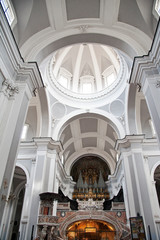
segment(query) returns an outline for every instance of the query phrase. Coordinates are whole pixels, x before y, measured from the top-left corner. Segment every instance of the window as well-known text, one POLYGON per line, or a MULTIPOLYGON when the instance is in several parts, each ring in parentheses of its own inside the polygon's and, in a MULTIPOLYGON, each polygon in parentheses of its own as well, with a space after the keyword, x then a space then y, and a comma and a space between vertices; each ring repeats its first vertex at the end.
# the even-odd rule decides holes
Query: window
POLYGON ((79 91, 84 94, 89 94, 94 92, 94 77, 90 75, 86 75, 81 77, 80 78, 80 83, 79 81, 80 86, 79 84, 80 88, 79 91))
POLYGON ((57 80, 61 86, 63 86, 65 88, 70 89, 72 74, 66 69, 62 67, 61 67, 59 71, 58 79, 57 80))
POLYGON ((160 0, 157 0, 155 5, 155 9, 159 16, 160 16, 160 0))
POLYGON ((59 79, 59 82, 63 87, 68 88, 68 79, 61 75, 59 79))
POLYGON ((29 126, 28 124, 25 124, 23 128, 21 136, 21 140, 25 140, 26 139, 29 126))
POLYGON ((61 159, 62 164, 64 164, 64 156, 62 154, 61 159))
POLYGON ((83 83, 82 88, 82 92, 86 94, 89 93, 93 92, 92 91, 92 84, 90 83, 83 83))
POLYGON ((109 86, 115 81, 115 77, 114 73, 111 73, 108 77, 107 75, 106 84, 108 86, 109 86))
POLYGON ((112 65, 106 69, 105 70, 102 74, 104 81, 105 88, 106 87, 108 87, 114 83, 116 79, 116 72, 113 65, 112 65))
POLYGON ((119 159, 119 154, 117 152, 116 154, 116 159, 117 163, 119 159))
POLYGON ((4 11, 8 21, 11 26, 12 24, 15 19, 15 14, 14 16, 13 9, 12 8, 9 0, 0 0, 0 2, 4 11))
POLYGON ((153 122, 150 118, 149 122, 152 132, 153 137, 157 136, 156 135, 156 133, 153 122))

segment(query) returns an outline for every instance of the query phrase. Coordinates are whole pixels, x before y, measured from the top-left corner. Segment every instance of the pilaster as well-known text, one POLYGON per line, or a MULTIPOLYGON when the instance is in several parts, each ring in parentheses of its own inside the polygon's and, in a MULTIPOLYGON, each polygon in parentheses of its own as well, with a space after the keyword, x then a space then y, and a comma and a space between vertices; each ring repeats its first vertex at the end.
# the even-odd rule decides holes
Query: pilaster
POLYGON ((160 98, 160 46, 160 22, 157 27, 157 29, 151 50, 149 51, 148 55, 140 57, 135 58, 130 79, 130 83, 132 83, 139 86, 139 91, 142 91, 145 97, 150 114, 155 128, 159 143, 160 145, 160 110, 159 106, 160 98))
POLYGON ((6 203, 8 199, 9 194, 13 176, 17 151, 19 145, 21 134, 25 119, 27 111, 30 98, 35 95, 36 89, 39 89, 43 87, 42 80, 36 63, 25 63, 22 58, 19 51, 1 6, 0 7, 0 33, 1 31, 0 40, 0 105, 0 136, 1 134, 0 143, 0 163, 1 167, 0 172, 0 199, 2 199, 0 206, 0 226, 2 226, 3 216, 4 211, 6 203))
POLYGON ((157 232, 155 223, 154 214, 154 208, 152 200, 152 197, 150 193, 150 180, 151 182, 150 176, 148 173, 148 164, 146 160, 143 155, 143 144, 145 144, 145 140, 144 135, 134 135, 130 136, 127 136, 123 139, 117 141, 116 148, 118 150, 121 152, 121 157, 123 162, 125 179, 125 185, 126 193, 128 201, 128 210, 127 217, 136 217, 138 213, 143 217, 147 238, 148 240, 150 239, 148 229, 148 225, 151 231, 152 239, 158 240, 157 232))
POLYGON ((60 142, 56 142, 52 140, 54 139, 48 138, 34 138, 35 147, 37 148, 36 154, 36 158, 33 177, 30 183, 28 184, 31 184, 30 195, 28 199, 28 208, 26 205, 28 220, 26 228, 25 227, 23 223, 22 224, 23 226, 21 227, 22 231, 22 237, 20 232, 20 239, 24 239, 23 236, 25 236, 25 240, 30 239, 33 226, 34 226, 34 234, 36 231, 37 220, 39 209, 39 194, 45 192, 54 191, 56 174, 56 160, 58 152, 62 150, 62 147, 60 142), (25 230, 26 234, 24 232, 25 230))

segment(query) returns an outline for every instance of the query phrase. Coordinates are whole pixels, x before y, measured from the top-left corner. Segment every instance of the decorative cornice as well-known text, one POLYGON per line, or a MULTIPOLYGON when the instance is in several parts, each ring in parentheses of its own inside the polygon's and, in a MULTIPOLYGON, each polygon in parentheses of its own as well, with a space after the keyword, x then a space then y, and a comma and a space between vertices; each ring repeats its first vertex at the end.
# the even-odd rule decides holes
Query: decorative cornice
MULTIPOLYGON (((36 137, 31 141, 22 141, 20 144, 20 155, 22 151, 24 154, 24 149, 28 155, 27 150, 30 151, 34 152, 34 150, 36 155, 36 153, 37 147, 42 150, 55 150, 55 153, 60 153, 58 152, 63 151, 63 149, 62 145, 60 141, 55 141, 50 137, 36 137)), ((51 151, 50 153, 52 153, 51 151)))
POLYGON ((136 143, 143 142, 145 138, 145 135, 143 134, 141 135, 126 135, 126 137, 122 139, 118 139, 116 142, 115 149, 117 151, 121 149, 122 148, 127 148, 131 147, 131 143, 134 143, 132 142, 136 143))
POLYGON ((147 76, 152 76, 150 75, 158 74, 160 71, 160 22, 159 20, 155 34, 154 39, 152 44, 151 49, 148 54, 148 55, 137 57, 134 60, 133 67, 132 65, 132 70, 130 78, 130 83, 132 83, 136 84, 142 87, 147 76))
POLYGON ((1 48, 0 56, 3 62, 4 66, 6 66, 7 70, 8 71, 10 76, 12 76, 12 81, 17 82, 21 82, 26 81, 32 94, 34 95, 34 90, 39 88, 44 87, 38 67, 36 63, 35 62, 25 63, 19 51, 18 47, 16 43, 11 29, 8 23, 4 13, 1 6, 0 7, 0 30, 1 34, 0 39, 0 50, 1 48), (4 59, 3 54, 7 55, 4 59))
POLYGON ((58 151, 58 153, 62 151, 63 151, 63 149, 62 145, 60 141, 55 141, 50 137, 39 137, 41 138, 36 137, 32 139, 34 140, 34 141, 37 146, 42 147, 47 147, 48 150, 56 150, 57 153, 58 151))

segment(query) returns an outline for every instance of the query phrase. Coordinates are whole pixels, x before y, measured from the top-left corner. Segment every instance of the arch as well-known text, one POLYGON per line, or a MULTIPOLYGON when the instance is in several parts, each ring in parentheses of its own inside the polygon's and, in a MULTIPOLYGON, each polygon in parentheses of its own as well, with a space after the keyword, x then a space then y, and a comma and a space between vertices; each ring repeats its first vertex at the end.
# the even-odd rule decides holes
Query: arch
POLYGON ((30 177, 29 172, 26 168, 26 167, 22 165, 22 164, 17 162, 16 164, 16 168, 17 167, 21 168, 24 172, 26 176, 27 181, 26 182, 27 185, 29 182, 30 177))
POLYGON ((51 125, 50 118, 51 120, 50 115, 48 103, 48 100, 47 93, 45 89, 46 88, 41 88, 38 90, 40 103, 41 109, 41 132, 40 136, 43 137, 48 137, 50 134, 50 132, 49 132, 51 128, 50 127, 51 125))
POLYGON ((153 182, 154 180, 154 174, 156 169, 160 164, 160 160, 156 162, 153 166, 151 170, 151 178, 153 182))
POLYGON ((129 25, 124 23, 118 23, 113 29, 101 28, 94 28, 88 29, 88 32, 83 33, 79 30, 79 26, 75 25, 72 29, 66 29, 62 32, 55 33, 55 31, 49 27, 35 34, 24 43, 21 48, 21 52, 24 57, 26 61, 36 60, 39 64, 43 59, 49 55, 53 52, 65 46, 77 43, 84 43, 82 42, 91 43, 91 42, 105 44, 119 49, 124 52, 132 58, 137 55, 143 55, 147 52, 150 47, 151 43, 151 39, 143 32, 135 27, 129 25), (37 39, 40 39, 39 44, 37 44, 37 39))
POLYGON ((128 93, 127 100, 128 98, 127 107, 127 114, 128 118, 127 125, 127 134, 129 135, 133 134, 137 134, 136 119, 136 100, 137 86, 131 83, 128 89, 128 93))
POLYGON ((159 178, 160 172, 160 161, 158 161, 154 166, 154 170, 153 174, 155 175, 153 175, 154 181, 153 181, 155 184, 156 198, 158 201, 160 207, 160 182, 159 178), (155 167, 156 165, 156 169, 155 167))
POLYGON ((26 181, 22 181, 16 188, 14 192, 15 196, 19 196, 20 191, 24 188, 25 188, 26 181))
POLYGON ((92 110, 88 112, 88 111, 84 109, 79 109, 81 110, 77 110, 73 112, 72 112, 64 117, 64 118, 57 123, 56 128, 53 133, 54 139, 54 140, 58 141, 61 133, 65 126, 71 121, 76 118, 78 118, 84 115, 85 116, 83 117, 88 116, 84 114, 90 114, 93 116, 97 117, 102 118, 109 122, 117 134, 118 136, 118 138, 123 138, 125 137, 125 133, 124 128, 120 121, 115 117, 111 114, 103 110, 99 109, 92 109, 92 110))
POLYGON ((87 155, 93 155, 98 156, 103 159, 108 165, 110 169, 112 175, 114 172, 116 163, 114 161, 109 155, 109 154, 104 151, 101 151, 97 148, 86 148, 84 149, 79 150, 81 151, 76 152, 73 154, 71 156, 65 163, 64 166, 67 174, 70 175, 70 172, 73 165, 79 158, 87 155), (106 158, 108 161, 105 160, 106 158))
POLYGON ((63 239, 65 239, 66 229, 67 231, 68 226, 75 222, 89 219, 95 220, 106 221, 104 222, 109 223, 114 226, 115 230, 116 230, 118 239, 120 239, 120 238, 122 234, 122 227, 120 223, 114 217, 107 213, 101 212, 102 211, 97 212, 91 211, 92 212, 87 211, 83 211, 78 214, 80 215, 78 215, 75 213, 74 213, 70 216, 66 217, 66 218, 62 223, 60 226, 59 231, 60 229, 60 234, 63 239))

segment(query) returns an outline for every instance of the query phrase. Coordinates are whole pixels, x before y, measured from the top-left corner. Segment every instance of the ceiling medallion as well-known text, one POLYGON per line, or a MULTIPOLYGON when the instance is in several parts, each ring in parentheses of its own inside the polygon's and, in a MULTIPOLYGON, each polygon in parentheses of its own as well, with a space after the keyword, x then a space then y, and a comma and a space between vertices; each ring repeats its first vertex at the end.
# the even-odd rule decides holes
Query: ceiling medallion
POLYGON ((80 27, 79 25, 79 30, 83 33, 87 32, 87 30, 89 26, 87 25, 81 25, 80 27))

